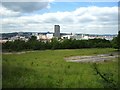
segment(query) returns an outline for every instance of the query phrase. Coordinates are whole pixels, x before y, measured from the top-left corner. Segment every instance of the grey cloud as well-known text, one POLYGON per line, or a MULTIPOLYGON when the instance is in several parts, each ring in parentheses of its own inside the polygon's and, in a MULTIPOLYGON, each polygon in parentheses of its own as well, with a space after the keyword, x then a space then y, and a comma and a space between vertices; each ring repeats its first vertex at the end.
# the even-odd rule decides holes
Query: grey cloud
POLYGON ((3 2, 2 5, 6 8, 12 10, 16 12, 24 12, 28 13, 38 10, 40 10, 47 7, 48 3, 49 2, 3 2))
POLYGON ((60 22, 57 18, 51 17, 52 18, 48 18, 42 22, 46 23, 60 23, 60 22))
POLYGON ((66 17, 61 20, 65 23, 74 23, 74 20, 70 17, 66 17))
POLYGON ((87 18, 85 19, 79 19, 78 22, 81 23, 89 23, 95 21, 91 18, 87 18))

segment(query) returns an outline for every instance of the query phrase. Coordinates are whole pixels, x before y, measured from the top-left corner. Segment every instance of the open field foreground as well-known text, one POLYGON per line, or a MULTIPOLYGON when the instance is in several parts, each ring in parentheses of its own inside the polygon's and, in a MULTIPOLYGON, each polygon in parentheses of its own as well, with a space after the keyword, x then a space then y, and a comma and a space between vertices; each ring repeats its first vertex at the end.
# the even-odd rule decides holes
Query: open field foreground
POLYGON ((2 80, 3 88, 115 88, 117 87, 118 77, 118 58, 110 58, 112 59, 105 62, 86 62, 88 63, 81 62, 83 63, 77 62, 68 62, 64 59, 65 57, 78 56, 86 56, 102 54, 109 54, 116 51, 114 50, 116 49, 109 48, 105 48, 103 49, 85 49, 57 50, 52 50, 38 51, 22 53, 4 54, 3 55, 2 65, 3 71, 3 77, 2 75, 3 81, 2 80))

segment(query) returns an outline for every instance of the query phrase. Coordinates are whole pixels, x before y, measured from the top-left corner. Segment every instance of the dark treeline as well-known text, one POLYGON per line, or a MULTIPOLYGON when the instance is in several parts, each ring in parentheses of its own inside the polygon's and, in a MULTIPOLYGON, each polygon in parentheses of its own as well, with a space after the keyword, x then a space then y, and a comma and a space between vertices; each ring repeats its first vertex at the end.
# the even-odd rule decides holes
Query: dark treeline
POLYGON ((119 30, 118 36, 112 39, 114 40, 110 41, 105 39, 97 39, 81 40, 74 40, 70 39, 58 40, 55 38, 52 39, 51 42, 46 42, 38 41, 36 37, 34 36, 31 37, 27 42, 20 40, 15 40, 14 42, 10 41, 6 41, 8 42, 2 44, 2 50, 5 51, 16 51, 31 50, 38 50, 53 49, 74 49, 89 48, 115 48, 120 50, 120 32, 119 30))

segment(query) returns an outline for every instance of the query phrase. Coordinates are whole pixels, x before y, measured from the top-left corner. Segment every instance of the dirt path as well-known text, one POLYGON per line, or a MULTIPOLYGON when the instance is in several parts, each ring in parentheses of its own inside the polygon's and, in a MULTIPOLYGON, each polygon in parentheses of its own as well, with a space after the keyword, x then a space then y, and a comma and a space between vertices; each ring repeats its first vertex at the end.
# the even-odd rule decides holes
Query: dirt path
POLYGON ((118 57, 118 53, 114 52, 115 53, 107 54, 102 54, 96 55, 92 56, 94 55, 90 56, 75 56, 64 58, 67 62, 99 62, 103 61, 104 62, 110 60, 111 60, 118 57))
POLYGON ((29 52, 37 52, 35 51, 22 51, 20 52, 2 52, 2 54, 23 54, 29 52))

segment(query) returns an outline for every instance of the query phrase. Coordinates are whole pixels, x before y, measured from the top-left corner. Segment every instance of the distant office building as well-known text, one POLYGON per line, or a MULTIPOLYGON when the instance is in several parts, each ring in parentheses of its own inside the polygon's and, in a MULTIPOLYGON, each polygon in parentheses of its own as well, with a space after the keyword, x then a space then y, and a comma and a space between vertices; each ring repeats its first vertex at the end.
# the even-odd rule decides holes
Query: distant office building
POLYGON ((60 38, 60 26, 59 25, 55 25, 54 28, 54 37, 59 38, 60 38))

